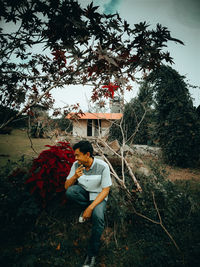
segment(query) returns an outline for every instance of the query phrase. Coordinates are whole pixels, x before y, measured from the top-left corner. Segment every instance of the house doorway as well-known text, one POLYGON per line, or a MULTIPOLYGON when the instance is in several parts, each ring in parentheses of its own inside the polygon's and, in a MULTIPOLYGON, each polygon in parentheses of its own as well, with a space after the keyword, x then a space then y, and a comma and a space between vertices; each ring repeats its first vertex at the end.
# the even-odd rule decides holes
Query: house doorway
POLYGON ((92 119, 88 119, 87 124, 87 136, 92 136, 92 119))

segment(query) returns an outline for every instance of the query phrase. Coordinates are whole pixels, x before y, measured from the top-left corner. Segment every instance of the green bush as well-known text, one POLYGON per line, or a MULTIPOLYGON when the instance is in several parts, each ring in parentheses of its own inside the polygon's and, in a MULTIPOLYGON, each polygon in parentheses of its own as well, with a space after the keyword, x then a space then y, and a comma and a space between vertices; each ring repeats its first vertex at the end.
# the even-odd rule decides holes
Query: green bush
MULTIPOLYGON (((143 144, 147 144, 149 145, 153 143, 152 135, 151 131, 152 117, 152 112, 149 108, 143 120, 143 116, 145 111, 143 104, 136 98, 135 98, 125 105, 122 126, 123 131, 125 139, 128 143, 143 144), (143 121, 140 123, 141 119, 143 121)), ((109 140, 113 140, 117 139, 121 144, 122 142, 122 134, 120 126, 120 122, 116 123, 115 123, 110 127, 109 134, 109 140)))
POLYGON ((197 166, 200 155, 200 124, 197 113, 193 105, 189 92, 188 87, 184 80, 184 78, 175 70, 168 66, 162 66, 147 78, 153 85, 153 89, 155 93, 156 113, 156 129, 160 145, 162 149, 165 161, 170 164, 182 167, 197 166))
POLYGON ((131 196, 124 190, 113 189, 110 197, 108 215, 110 225, 117 225, 116 239, 118 239, 118 245, 121 247, 125 239, 128 249, 126 256, 127 262, 132 262, 133 266, 185 266, 197 266, 200 259, 197 252, 200 248, 198 239, 200 232, 198 226, 200 222, 200 210, 198 204, 200 200, 200 188, 198 182, 193 188, 193 192, 189 186, 171 182, 165 178, 165 171, 156 164, 152 164, 152 169, 155 176, 147 177, 139 175, 137 177, 143 190, 141 193, 134 193, 133 183, 130 177, 126 175, 127 187, 130 192, 131 196), (177 250, 170 238, 159 224, 159 216, 155 204, 156 204, 164 226, 172 236, 180 250, 177 250), (131 250, 135 252, 131 257, 131 250), (146 217, 154 221, 154 223, 147 219, 146 217), (145 217, 139 216, 144 215, 145 217))
POLYGON ((62 117, 62 118, 53 119, 52 122, 52 126, 55 128, 56 127, 60 128, 61 131, 71 132, 73 128, 73 126, 71 120, 67 119, 65 115, 63 116, 62 117))
MULTIPOLYGON (((0 105, 0 124, 3 124, 7 122, 11 117, 15 117, 17 115, 18 111, 16 109, 10 108, 6 106, 0 105)), ((9 134, 10 130, 10 129, 15 128, 23 128, 27 126, 27 116, 23 115, 20 115, 19 117, 10 123, 6 127, 6 129, 2 128, 0 131, 0 133, 4 133, 4 131, 8 131, 9 134)))
MULTIPOLYGON (((131 143, 149 145, 153 145, 155 138, 155 111, 152 107, 153 100, 152 92, 152 88, 144 81, 140 86, 138 96, 130 100, 130 102, 126 103, 124 109, 123 116, 123 120, 121 124, 126 142, 131 143)), ((117 139, 122 144, 122 135, 120 126, 120 122, 113 124, 110 129, 109 136, 110 140, 114 140, 117 139)))
POLYGON ((2 243, 7 242, 17 242, 22 241, 24 237, 26 232, 30 230, 33 226, 38 215, 40 210, 33 197, 29 193, 25 186, 24 182, 27 177, 28 173, 28 168, 23 166, 24 163, 22 159, 21 164, 9 162, 2 170, 1 168, 0 179, 1 186, 0 193, 1 202, 0 215, 0 226, 2 230, 0 239, 2 243))
MULTIPOLYGON (((127 171, 125 175, 127 188, 131 194, 127 194, 127 190, 113 186, 109 197, 106 215, 106 226, 110 234, 103 242, 98 261, 108 267, 119 266, 134 266, 139 267, 148 266, 152 267, 161 266, 198 266, 199 260, 199 231, 200 215, 199 209, 200 193, 200 186, 198 182, 192 181, 181 181, 174 183, 167 180, 165 170, 159 165, 152 162, 151 167, 154 175, 148 177, 136 175, 143 189, 141 193, 135 192, 135 187, 127 171), (178 251, 167 234, 160 226, 136 214, 135 211, 159 223, 159 218, 155 206, 152 193, 154 193, 156 203, 164 225, 176 242, 182 252, 178 251)), ((65 265, 71 267, 81 265, 85 253, 91 227, 90 222, 83 224, 78 224, 79 209, 69 203, 62 205, 54 199, 45 209, 40 210, 35 200, 28 192, 24 182, 27 178, 31 163, 21 162, 7 165, 1 172, 1 206, 0 213, 1 239, 1 247, 0 266, 61 266, 65 265)))

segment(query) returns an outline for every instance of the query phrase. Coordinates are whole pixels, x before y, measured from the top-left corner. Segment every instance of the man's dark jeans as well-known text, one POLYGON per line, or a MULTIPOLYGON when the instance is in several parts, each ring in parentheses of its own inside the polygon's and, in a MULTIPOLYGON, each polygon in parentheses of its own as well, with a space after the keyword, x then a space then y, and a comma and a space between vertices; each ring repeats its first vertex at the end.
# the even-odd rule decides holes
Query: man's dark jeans
MULTIPOLYGON (((105 223, 104 219, 104 215, 106 208, 106 200, 104 200, 94 208, 92 214, 92 232, 91 237, 89 243, 88 252, 88 256, 96 256, 98 253, 100 246, 100 239, 104 229, 105 223)), ((89 201, 89 194, 85 189, 78 185, 73 185, 67 189, 66 194, 67 198, 75 202, 84 208, 88 207, 92 202, 93 201, 89 201)))

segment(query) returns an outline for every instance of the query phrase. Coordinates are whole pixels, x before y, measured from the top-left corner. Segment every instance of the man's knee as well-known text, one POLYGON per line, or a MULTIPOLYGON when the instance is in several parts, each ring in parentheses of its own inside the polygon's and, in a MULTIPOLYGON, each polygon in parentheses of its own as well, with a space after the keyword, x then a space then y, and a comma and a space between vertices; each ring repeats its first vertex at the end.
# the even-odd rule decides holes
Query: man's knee
POLYGON ((69 187, 66 191, 66 197, 70 200, 74 201, 79 204, 84 206, 88 205, 89 197, 89 195, 87 191, 80 186, 78 185, 73 185, 69 187))
POLYGON ((74 198, 78 193, 75 187, 76 186, 70 186, 66 191, 66 197, 69 199, 74 199, 74 198))

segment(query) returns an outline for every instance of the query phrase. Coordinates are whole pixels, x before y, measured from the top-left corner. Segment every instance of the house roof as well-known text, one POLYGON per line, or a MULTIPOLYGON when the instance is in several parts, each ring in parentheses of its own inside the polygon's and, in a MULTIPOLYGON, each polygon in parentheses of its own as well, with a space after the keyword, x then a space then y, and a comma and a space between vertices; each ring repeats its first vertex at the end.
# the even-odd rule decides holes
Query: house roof
POLYGON ((66 118, 71 119, 84 119, 82 120, 87 119, 97 119, 114 120, 118 120, 122 118, 123 114, 121 113, 89 113, 85 112, 87 113, 80 114, 77 116, 76 117, 75 113, 71 113, 66 116, 66 118))

